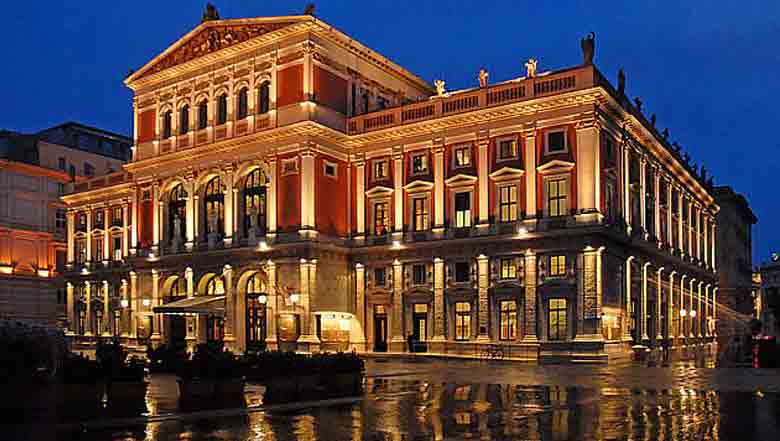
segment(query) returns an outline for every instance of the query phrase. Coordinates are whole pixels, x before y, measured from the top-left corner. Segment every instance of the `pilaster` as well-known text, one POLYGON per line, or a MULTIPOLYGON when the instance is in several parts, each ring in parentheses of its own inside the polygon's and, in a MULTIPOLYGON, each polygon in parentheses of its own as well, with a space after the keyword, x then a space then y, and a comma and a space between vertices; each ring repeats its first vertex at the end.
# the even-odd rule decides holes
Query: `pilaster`
POLYGON ((110 314, 109 287, 108 281, 103 281, 101 287, 103 302, 103 329, 97 330, 96 335, 101 335, 105 337, 110 337, 109 327, 108 325, 113 319, 110 314))
POLYGON ((306 143, 300 147, 302 148, 300 155, 301 161, 301 234, 307 234, 311 232, 316 232, 315 217, 315 156, 312 143, 306 143))
POLYGON ((578 221, 586 223, 600 222, 599 210, 601 170, 599 132, 598 124, 592 115, 588 115, 585 119, 576 123, 576 147, 577 169, 576 177, 577 183, 577 193, 578 221))
POLYGON ((478 223, 481 228, 489 227, 489 140, 489 131, 480 131, 478 134, 478 161, 477 165, 479 200, 479 219, 478 223))
POLYGON ((74 243, 75 225, 75 214, 72 210, 68 210, 66 216, 67 214, 67 262, 68 266, 72 268, 75 262, 75 247, 74 243))
MULTIPOLYGON (((160 289, 159 283, 160 275, 156 269, 152 269, 151 274, 152 282, 151 305, 150 309, 161 304, 159 288, 160 289)), ((150 339, 153 341, 155 346, 158 345, 161 339, 161 318, 159 314, 153 314, 153 331, 150 339)))
POLYGON ((445 262, 441 258, 437 257, 434 260, 434 280, 434 304, 433 308, 434 324, 434 334, 431 341, 435 344, 437 342, 442 342, 446 340, 445 333, 445 313, 444 298, 445 262))
POLYGON ((234 210, 234 166, 229 166, 224 171, 224 182, 226 187, 224 194, 224 205, 225 209, 224 218, 224 236, 223 241, 226 247, 232 246, 234 235, 234 219, 235 215, 234 210))
POLYGON ((276 324, 276 320, 278 312, 278 297, 276 277, 276 265, 273 261, 269 259, 265 267, 267 278, 268 276, 268 297, 266 305, 267 331, 266 342, 268 350, 274 350, 278 349, 278 344, 276 324))
POLYGON ((356 229, 358 238, 366 236, 365 212, 366 214, 365 203, 365 185, 366 181, 365 164, 365 160, 361 157, 354 162, 356 170, 356 192, 355 196, 356 202, 356 229))
POLYGON ((525 209, 527 218, 532 220, 536 218, 537 191, 536 166, 535 129, 532 127, 524 131, 525 149, 524 154, 525 172, 526 194, 526 205, 525 209))
POLYGON ((68 322, 68 326, 66 332, 67 335, 72 336, 78 332, 74 293, 74 288, 71 282, 66 282, 67 308, 68 322))
POLYGON ((478 295, 478 329, 477 342, 490 342, 489 327, 489 298, 488 294, 489 282, 489 259, 485 254, 480 254, 477 258, 478 295))
POLYGON ((160 190, 159 185, 156 181, 153 185, 153 198, 152 202, 153 210, 153 240, 152 251, 159 256, 161 236, 160 231, 160 225, 161 221, 160 216, 160 190))
POLYGON ((234 351, 238 350, 235 346, 236 342, 235 333, 234 331, 236 322, 236 302, 233 283, 233 268, 227 263, 223 268, 223 272, 225 295, 225 326, 224 341, 228 349, 234 351))
POLYGON ((277 193, 278 189, 277 172, 277 161, 275 156, 272 156, 268 161, 268 175, 269 179, 268 188, 268 210, 267 229, 268 233, 267 236, 273 237, 276 235, 277 225, 277 193))
POLYGON ((91 289, 91 281, 85 281, 84 284, 85 294, 86 312, 85 327, 86 329, 82 330, 82 335, 87 336, 93 336, 92 304, 91 289))
POLYGON ((392 333, 390 343, 392 351, 400 352, 404 350, 406 343, 404 332, 403 319, 403 264, 396 259, 393 263, 393 300, 392 323, 392 333))
POLYGON ((434 165, 433 169, 434 175, 434 222, 433 231, 443 232, 444 226, 444 212, 445 208, 444 185, 445 168, 444 159, 444 138, 438 138, 433 140, 433 147, 434 165))
POLYGON ((364 331, 358 341, 353 342, 359 351, 366 351, 365 329, 367 328, 366 320, 365 301, 365 268, 362 264, 358 263, 355 266, 355 274, 356 292, 355 307, 356 317, 358 322, 364 331))
POLYGON ((403 178, 404 174, 403 161, 403 146, 397 146, 393 148, 392 156, 394 167, 393 166, 394 180, 394 235, 400 236, 403 231, 404 220, 403 211, 404 206, 403 191, 403 178))
POLYGON ((538 339, 536 331, 537 319, 537 257, 535 253, 529 249, 525 254, 524 271, 525 298, 524 301, 524 324, 525 328, 524 333, 523 342, 528 343, 538 343, 538 339))

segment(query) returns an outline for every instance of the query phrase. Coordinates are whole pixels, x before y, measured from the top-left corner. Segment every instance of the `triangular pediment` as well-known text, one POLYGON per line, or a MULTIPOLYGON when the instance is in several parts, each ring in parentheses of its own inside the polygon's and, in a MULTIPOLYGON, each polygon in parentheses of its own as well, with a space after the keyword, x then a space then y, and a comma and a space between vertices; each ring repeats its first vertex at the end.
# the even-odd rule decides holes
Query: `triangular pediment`
POLYGON ((276 17, 248 19, 215 20, 202 23, 136 72, 127 78, 126 83, 131 83, 143 77, 155 74, 175 66, 180 65, 215 52, 232 47, 258 37, 301 22, 312 20, 307 16, 292 16, 290 17, 276 17))

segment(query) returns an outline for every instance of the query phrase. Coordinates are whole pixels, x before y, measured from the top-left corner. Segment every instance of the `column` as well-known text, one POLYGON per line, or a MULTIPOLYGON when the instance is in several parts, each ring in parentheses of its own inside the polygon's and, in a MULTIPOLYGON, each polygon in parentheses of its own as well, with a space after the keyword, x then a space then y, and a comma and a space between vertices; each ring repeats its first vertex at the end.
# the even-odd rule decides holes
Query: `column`
MULTIPOLYGON (((107 265, 109 260, 112 260, 112 256, 110 256, 110 238, 109 229, 111 225, 110 218, 110 211, 108 205, 103 208, 104 212, 103 219, 104 219, 103 230, 104 237, 103 244, 103 248, 102 252, 104 265, 107 265)), ((106 317, 103 322, 107 323, 108 319, 106 317)))
POLYGON ((355 196, 356 200, 356 225, 357 239, 362 238, 366 235, 365 214, 366 213, 365 206, 365 160, 361 157, 355 161, 356 173, 356 192, 355 196))
POLYGON ((277 228, 277 189, 278 185, 277 178, 277 161, 275 157, 272 157, 268 162, 268 179, 269 179, 267 191, 268 202, 267 235, 269 237, 275 237, 277 228))
POLYGON ((642 157, 640 161, 640 224, 646 238, 647 236, 647 231, 648 231, 646 222, 647 218, 647 190, 646 186, 647 160, 645 157, 642 157))
MULTIPOLYGON (((577 183, 577 209, 580 214, 593 214, 599 212, 601 167, 600 154, 599 131, 598 125, 592 115, 588 115, 585 120, 579 121, 576 125, 576 147, 577 169, 576 177, 577 183)), ((588 216, 581 220, 588 222, 598 221, 598 217, 588 216)))
POLYGON ((717 287, 713 287, 712 296, 712 317, 715 323, 714 330, 714 336, 718 336, 717 317, 718 301, 717 294, 719 287, 715 286, 717 287))
POLYGON ((156 181, 153 185, 153 198, 152 202, 153 212, 153 239, 152 252, 158 255, 160 254, 160 243, 161 239, 160 228, 161 221, 160 214, 161 207, 160 206, 160 192, 159 185, 156 181))
MULTIPOLYGON (((194 348, 197 341, 198 330, 197 329, 197 317, 190 315, 186 316, 186 335, 185 339, 188 351, 192 351, 194 348)), ((187 298, 194 298, 194 273, 191 267, 187 267, 185 270, 185 275, 187 290, 187 298)))
POLYGON ((707 215, 703 215, 703 228, 702 232, 703 240, 703 254, 704 256, 703 261, 706 269, 709 265, 709 233, 708 235, 709 229, 708 230, 709 224, 707 215))
POLYGON ((482 135, 478 141, 478 161, 477 165, 479 201, 478 224, 481 227, 487 227, 489 224, 489 180, 488 176, 489 172, 489 133, 486 132, 478 134, 478 136, 482 135))
POLYGON ((128 284, 127 280, 123 278, 121 281, 121 292, 120 290, 121 299, 125 302, 127 306, 123 306, 123 310, 121 314, 123 318, 124 324, 122 328, 121 336, 127 338, 131 337, 132 320, 132 311, 130 293, 128 284))
POLYGON ((629 167, 630 163, 630 148, 625 142, 622 147, 622 167, 621 167, 623 186, 622 184, 623 207, 624 220, 626 224, 628 233, 630 234, 631 228, 632 215, 630 201, 630 175, 630 171, 629 167))
POLYGON ((109 324, 112 319, 110 312, 109 294, 108 281, 103 281, 101 287, 101 296, 103 300, 103 329, 96 329, 95 335, 110 336, 109 329, 109 324))
POLYGON ((268 280, 268 294, 266 306, 266 323, 267 329, 266 342, 268 350, 274 350, 278 349, 276 322, 276 317, 278 313, 278 298, 276 278, 276 266, 274 262, 269 259, 265 267, 268 280))
POLYGON ((478 295, 478 332, 477 341, 489 342, 491 339, 489 332, 489 316, 490 312, 488 291, 490 274, 489 262, 489 258, 481 253, 477 258, 478 295))
POLYGON ((314 153, 312 149, 313 145, 307 143, 302 146, 301 157, 301 233, 304 234, 316 230, 314 210, 315 208, 315 194, 314 181, 315 175, 314 164, 315 160, 314 153))
POLYGON ((694 245, 692 233, 693 219, 693 204, 692 200, 687 201, 688 209, 688 214, 687 225, 684 226, 686 230, 684 234, 687 235, 688 239, 687 255, 692 258, 695 256, 694 245))
POLYGON ((655 168, 652 168, 652 171, 654 183, 654 206, 652 207, 653 211, 654 221, 654 234, 658 243, 660 243, 665 239, 660 237, 661 226, 660 211, 660 175, 655 168))
POLYGON ((703 337, 704 335, 701 324, 703 320, 703 316, 702 305, 702 285, 705 283, 701 280, 698 285, 697 296, 697 305, 696 312, 697 310, 696 325, 696 337, 703 337))
POLYGON ((702 252, 701 242, 700 237, 701 239, 701 208, 697 204, 696 208, 695 227, 695 256, 697 260, 701 261, 701 250, 702 252))
POLYGON ((537 284, 537 278, 536 274, 537 268, 537 257, 535 253, 529 249, 525 254, 524 271, 525 299, 524 297, 524 333, 523 342, 528 343, 538 343, 536 330, 537 318, 537 294, 536 290, 537 284))
POLYGON ((151 269, 152 285, 152 295, 150 311, 153 315, 152 316, 153 327, 151 339, 156 347, 161 339, 161 316, 158 314, 154 314, 153 308, 162 304, 159 291, 160 287, 159 285, 160 273, 155 269, 151 269))
POLYGON ((314 101, 313 72, 313 55, 315 48, 314 42, 307 40, 302 43, 303 57, 303 87, 304 101, 314 101))
POLYGON ((660 342, 663 338, 662 323, 661 319, 662 311, 663 287, 662 278, 663 266, 657 270, 656 277, 657 288, 656 289, 656 342, 660 342))
POLYGON ((432 343, 441 343, 446 340, 444 327, 445 323, 444 288, 445 261, 437 256, 434 260, 434 300, 433 311, 434 325, 432 343))
POLYGON ((433 149, 434 165, 433 169, 434 175, 434 218, 433 231, 441 233, 444 229, 444 212, 445 208, 444 185, 445 166, 444 161, 444 138, 438 138, 433 141, 434 146, 433 149))
POLYGON ((68 326, 66 333, 67 335, 72 336, 76 334, 78 330, 77 327, 77 320, 75 303, 74 292, 74 288, 71 282, 66 282, 67 304, 68 326))
POLYGON ((187 197, 185 203, 186 231, 186 240, 185 247, 189 252, 193 249, 195 241, 195 233, 196 229, 195 218, 195 184, 194 176, 187 176, 185 182, 184 186, 187 193, 187 197))
POLYGON ((236 318, 236 302, 233 283, 233 272, 232 267, 227 263, 223 268, 223 273, 225 293, 225 309, 224 334, 224 340, 227 348, 232 351, 236 351, 235 343, 236 343, 235 333, 234 333, 236 318))
POLYGON ((406 337, 404 334, 403 317, 403 300, 402 296, 403 286, 403 264, 396 259, 393 263, 393 301, 392 322, 391 351, 398 352, 405 351, 406 337))
POLYGON ((394 191, 394 209, 395 213, 394 218, 394 237, 398 237, 402 234, 404 225, 403 212, 404 205, 403 194, 403 149, 401 145, 393 148, 393 155, 394 191))
POLYGON ((91 207, 88 207, 86 214, 87 218, 86 246, 86 259, 85 266, 90 267, 92 260, 92 246, 93 248, 92 240, 93 218, 93 212, 91 207))
POLYGON ((312 331, 311 318, 312 314, 310 304, 312 291, 312 283, 316 275, 312 274, 316 270, 315 263, 309 262, 305 259, 300 259, 299 271, 300 281, 300 296, 301 319, 301 334, 297 343, 306 345, 305 348, 311 350, 317 348, 320 342, 319 338, 312 331))
POLYGON ((526 130, 524 133, 525 144, 524 153, 525 179, 526 187, 526 218, 533 221, 536 217, 537 199, 536 193, 537 191, 536 184, 536 159, 535 132, 532 128, 526 130))
POLYGON ((625 308, 623 322, 624 323, 623 330, 623 340, 630 340, 631 338, 629 328, 631 308, 632 284, 632 262, 635 258, 631 256, 626 259, 625 276, 626 289, 625 308))
POLYGON ((130 251, 133 256, 137 253, 138 237, 138 188, 133 186, 133 193, 131 201, 131 216, 132 220, 131 225, 131 236, 130 251))
POLYGON ((85 280, 84 284, 86 305, 85 324, 86 329, 82 330, 82 335, 89 336, 93 335, 92 305, 91 288, 91 282, 85 280))
POLYGON ((677 225, 678 243, 678 248, 681 252, 681 256, 685 257, 684 236, 683 218, 682 214, 684 201, 683 191, 678 190, 678 199, 676 202, 678 205, 678 221, 677 225))
POLYGON ((234 192, 233 183, 234 176, 232 167, 229 167, 224 170, 224 180, 226 187, 224 194, 224 205, 225 209, 224 222, 224 236, 223 241, 226 247, 231 247, 234 235, 234 192))
POLYGON ((357 348, 358 351, 366 351, 366 343, 365 334, 367 329, 365 303, 365 268, 362 264, 358 263, 355 266, 356 299, 355 300, 356 317, 358 322, 362 328, 363 332, 359 339, 353 342, 357 348))
POLYGON ((710 311, 711 310, 710 305, 710 298, 709 294, 711 285, 707 284, 705 287, 704 308, 704 317, 705 317, 704 321, 705 323, 704 336, 708 337, 711 335, 709 327, 710 311))
POLYGON ((696 279, 692 278, 689 283, 689 313, 688 315, 690 324, 689 327, 689 335, 695 337, 695 317, 690 314, 690 310, 691 311, 695 310, 694 306, 694 301, 695 293, 694 288, 696 279))
MULTIPOLYGON (((687 275, 682 275, 680 279, 679 307, 680 310, 685 309, 685 282, 687 278, 687 275)), ((680 325, 678 334, 681 338, 687 336, 686 333, 685 321, 689 312, 686 310, 686 316, 684 317, 680 316, 680 325)), ((678 315, 681 311, 677 311, 678 315)))
POLYGON ((666 180, 667 184, 666 186, 667 198, 667 214, 666 212, 667 220, 667 236, 665 239, 669 245, 669 249, 673 251, 672 247, 674 234, 676 234, 676 230, 675 226, 672 222, 673 216, 672 218, 673 206, 677 201, 672 201, 672 185, 670 180, 666 180))
POLYGON ((716 226, 714 220, 711 226, 710 245, 711 249, 710 256, 710 261, 713 272, 716 271, 716 250, 715 246, 716 238, 716 226))
POLYGON ((676 271, 671 271, 669 278, 669 288, 667 298, 667 337, 671 339, 672 338, 677 336, 677 329, 675 329, 673 334, 672 326, 672 322, 673 324, 679 316, 678 312, 674 310, 674 278, 676 274, 676 271))
POLYGON ((641 340, 644 341, 650 340, 647 331, 647 303, 648 281, 648 268, 651 264, 647 262, 643 265, 642 282, 642 297, 640 305, 640 310, 638 314, 639 321, 640 325, 641 335, 641 340))
POLYGON ((75 260, 75 247, 74 243, 75 225, 75 214, 72 210, 68 210, 67 213, 67 262, 68 266, 72 268, 74 264, 75 260))
POLYGON ((138 321, 141 308, 141 300, 138 295, 137 288, 137 273, 134 271, 130 271, 130 292, 129 296, 130 320, 130 324, 131 328, 128 334, 133 338, 137 338, 138 321))
POLYGON ((129 255, 130 244, 129 243, 130 230, 129 223, 129 205, 126 201, 122 203, 122 220, 123 224, 122 235, 123 233, 122 242, 122 253, 123 259, 126 259, 129 255))

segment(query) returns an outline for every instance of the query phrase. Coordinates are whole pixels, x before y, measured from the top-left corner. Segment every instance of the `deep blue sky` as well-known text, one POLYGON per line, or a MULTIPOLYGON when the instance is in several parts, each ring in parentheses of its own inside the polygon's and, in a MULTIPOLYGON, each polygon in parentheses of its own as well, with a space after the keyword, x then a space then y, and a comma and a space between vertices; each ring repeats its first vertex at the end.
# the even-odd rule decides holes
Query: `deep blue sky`
MULTIPOLYGON (((524 59, 538 58, 540 70, 561 68, 581 62, 579 38, 591 30, 597 33, 596 65, 613 81, 619 66, 627 70, 627 92, 632 96, 641 95, 648 113, 656 112, 660 127, 669 127, 673 136, 699 164, 704 163, 720 184, 727 183, 747 196, 760 222, 754 229, 754 261, 766 261, 771 250, 780 250, 780 229, 773 227, 780 216, 778 181, 780 177, 780 119, 776 107, 780 97, 780 1, 622 1, 611 3, 583 0, 575 2, 555 1, 338 1, 318 1, 316 15, 427 80, 443 77, 449 89, 473 86, 478 68, 487 67, 492 82, 522 75, 524 59)), ((0 29, 0 83, 5 85, 0 91, 0 127, 32 132, 70 119, 127 134, 131 134, 131 95, 121 82, 129 68, 137 69, 198 24, 205 1, 83 1, 5 2, 4 24, 0 29)), ((301 14, 306 1, 214 0, 223 18, 301 14)))

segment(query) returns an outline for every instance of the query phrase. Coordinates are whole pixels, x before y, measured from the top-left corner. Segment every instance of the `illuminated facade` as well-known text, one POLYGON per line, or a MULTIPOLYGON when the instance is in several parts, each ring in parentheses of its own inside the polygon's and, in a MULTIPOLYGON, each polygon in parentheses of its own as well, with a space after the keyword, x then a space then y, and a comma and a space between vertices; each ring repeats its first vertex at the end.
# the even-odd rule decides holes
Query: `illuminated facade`
POLYGON ((130 343, 195 342, 218 338, 239 352, 257 345, 314 350, 404 351, 409 333, 430 353, 476 354, 485 343, 503 343, 515 357, 557 357, 563 354, 603 360, 609 352, 625 352, 632 342, 653 344, 667 334, 680 343, 706 341, 714 333, 709 321, 715 317, 715 204, 710 187, 621 92, 612 87, 591 63, 553 72, 529 70, 532 75, 490 85, 482 75, 479 87, 447 93, 442 81, 436 88, 317 18, 305 16, 206 21, 125 80, 134 93, 135 156, 122 172, 81 184, 65 200, 69 206, 69 332, 83 342, 114 331, 130 343), (96 228, 97 212, 117 228, 96 228), (101 325, 96 327, 96 308, 101 308, 101 325))
POLYGON ((66 206, 60 199, 67 183, 119 169, 129 156, 132 141, 128 138, 98 129, 75 123, 67 123, 32 134, 24 134, 0 130, 0 317, 53 325, 65 317, 65 286, 57 277, 64 272, 66 261, 66 206))

